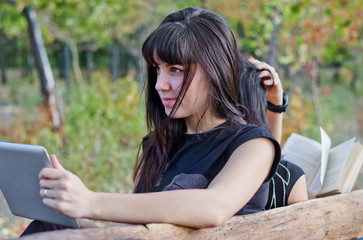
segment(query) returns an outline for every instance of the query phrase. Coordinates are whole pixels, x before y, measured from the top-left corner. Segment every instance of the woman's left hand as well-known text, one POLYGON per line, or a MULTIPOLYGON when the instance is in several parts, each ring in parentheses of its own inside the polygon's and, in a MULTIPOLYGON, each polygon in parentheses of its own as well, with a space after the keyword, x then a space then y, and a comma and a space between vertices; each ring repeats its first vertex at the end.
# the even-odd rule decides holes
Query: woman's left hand
POLYGON ((257 69, 261 70, 259 74, 260 79, 264 79, 263 83, 266 89, 268 101, 276 105, 281 105, 283 101, 282 97, 283 93, 283 88, 278 74, 273 67, 268 64, 264 62, 262 62, 250 56, 248 59, 257 69))
POLYGON ((94 193, 88 189, 77 176, 63 168, 60 164, 55 155, 51 155, 51 160, 54 168, 43 168, 39 174, 40 184, 41 189, 40 194, 43 199, 43 203, 48 206, 53 208, 58 211, 74 218, 81 218, 87 216, 91 210, 90 201, 94 193))

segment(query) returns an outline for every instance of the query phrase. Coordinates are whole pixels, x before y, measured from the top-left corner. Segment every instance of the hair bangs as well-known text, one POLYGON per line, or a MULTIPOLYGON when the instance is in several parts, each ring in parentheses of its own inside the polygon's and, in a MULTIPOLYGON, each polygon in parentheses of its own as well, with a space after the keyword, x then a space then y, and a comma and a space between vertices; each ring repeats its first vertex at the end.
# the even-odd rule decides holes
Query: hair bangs
POLYGON ((152 33, 145 42, 142 49, 143 55, 147 64, 152 65, 157 65, 158 60, 166 63, 170 65, 182 65, 187 66, 191 64, 194 60, 192 58, 193 54, 187 53, 187 31, 186 26, 181 23, 177 23, 165 23, 152 33), (155 52, 157 57, 155 60, 155 52))

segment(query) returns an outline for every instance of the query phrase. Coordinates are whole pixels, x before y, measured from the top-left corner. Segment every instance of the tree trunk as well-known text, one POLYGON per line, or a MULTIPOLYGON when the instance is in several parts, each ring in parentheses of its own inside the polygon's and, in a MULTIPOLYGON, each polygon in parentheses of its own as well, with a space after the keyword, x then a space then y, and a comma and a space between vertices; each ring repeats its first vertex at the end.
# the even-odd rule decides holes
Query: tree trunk
POLYGON ((65 230, 42 233, 26 236, 22 239, 27 240, 40 239, 38 240, 67 239, 165 239, 184 239, 188 240, 193 239, 249 239, 251 240, 258 239, 357 239, 363 236, 363 190, 359 190, 351 193, 338 195, 306 201, 289 206, 266 211, 254 214, 233 217, 224 224, 218 227, 201 229, 196 229, 171 225, 172 224, 158 224, 136 225, 120 224, 119 226, 104 228, 92 228, 73 230, 65 230))
MULTIPOLYGON (((126 45, 128 53, 135 59, 136 68, 137 72, 137 80, 141 89, 143 89, 145 78, 146 73, 145 69, 145 62, 140 48, 134 48, 131 44, 127 44, 129 45, 126 45)), ((137 39, 137 46, 142 46, 143 42, 147 36, 148 30, 147 25, 143 24, 135 31, 135 35, 137 39)))
POLYGON ((112 81, 114 82, 117 80, 119 71, 120 61, 120 45, 117 39, 113 39, 112 46, 111 44, 109 55, 109 62, 110 72, 112 76, 112 81))
POLYGON ((69 45, 65 42, 62 47, 63 55, 64 56, 63 61, 63 75, 65 79, 66 83, 66 86, 68 94, 70 93, 71 85, 71 56, 70 49, 69 45))
POLYGON ((362 94, 358 91, 360 91, 362 83, 361 79, 363 75, 363 72, 361 67, 363 62, 363 58, 361 53, 361 49, 363 49, 363 44, 359 43, 357 43, 362 45, 359 47, 355 47, 357 48, 352 51, 353 59, 354 59, 353 64, 353 75, 352 80, 350 84, 350 87, 353 92, 359 96, 362 94))
POLYGON ((1 80, 2 84, 6 84, 7 83, 6 68, 6 48, 7 42, 5 33, 0 28, 0 60, 1 76, 1 80))
POLYGON ((94 62, 93 54, 95 53, 93 51, 94 41, 92 41, 87 44, 86 55, 86 78, 88 83, 90 84, 92 79, 92 74, 94 62))
POLYGON ((19 38, 15 37, 11 40, 13 51, 12 49, 13 55, 13 63, 12 63, 14 68, 18 70, 20 67, 21 66, 20 61, 20 51, 18 43, 18 39, 19 38))
POLYGON ((30 45, 26 52, 26 66, 24 76, 35 75, 34 72, 35 64, 33 51, 33 47, 30 45))
POLYGON ((271 20, 273 23, 273 28, 271 34, 271 36, 269 40, 268 47, 268 63, 276 69, 277 72, 277 65, 276 48, 276 37, 279 29, 277 25, 274 23, 273 19, 271 20))
POLYGON ((322 115, 322 109, 319 97, 319 64, 316 58, 314 58, 312 62, 312 67, 311 74, 312 80, 311 78, 312 84, 312 94, 315 110, 316 114, 317 124, 318 126, 322 126, 323 122, 322 115))
POLYGON ((55 86, 53 74, 46 51, 40 31, 37 23, 36 14, 35 10, 30 7, 25 7, 23 12, 26 17, 28 24, 29 34, 33 52, 35 61, 41 82, 41 87, 42 93, 44 97, 45 104, 48 108, 52 119, 53 125, 53 129, 57 130, 62 128, 63 120, 63 113, 60 95, 55 86))
POLYGON ((77 83, 80 88, 82 87, 83 79, 81 69, 79 63, 79 55, 77 46, 76 42, 72 41, 74 40, 70 38, 67 41, 67 43, 70 49, 72 56, 72 66, 74 74, 75 79, 77 83))

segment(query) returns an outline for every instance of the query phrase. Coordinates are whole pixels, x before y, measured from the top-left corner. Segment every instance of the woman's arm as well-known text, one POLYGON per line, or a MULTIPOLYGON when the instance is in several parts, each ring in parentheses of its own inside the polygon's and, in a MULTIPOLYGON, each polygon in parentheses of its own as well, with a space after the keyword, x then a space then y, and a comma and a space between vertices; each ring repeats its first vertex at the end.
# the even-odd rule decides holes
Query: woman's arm
MULTIPOLYGON (((275 105, 283 105, 283 88, 278 74, 273 67, 266 63, 253 58, 254 57, 249 57, 249 61, 256 66, 257 69, 261 70, 266 69, 270 71, 261 71, 259 77, 266 79, 263 83, 264 83, 266 89, 268 101, 275 105)), ((269 122, 271 133, 274 137, 279 143, 281 142, 283 114, 274 112, 267 110, 267 117, 269 122)))
MULTIPOLYGON (((41 188, 48 188, 47 194, 49 198, 44 198, 43 203, 67 215, 77 218, 86 218, 109 221, 133 223, 156 223, 160 222, 195 227, 209 227, 219 225, 231 217, 246 204, 255 193, 269 173, 274 157, 274 146, 270 140, 263 138, 257 138, 243 144, 235 150, 225 166, 211 183, 207 189, 196 189, 134 194, 98 193, 88 190, 76 176, 66 170, 45 168, 40 173, 40 182, 41 188)), ((51 161, 57 161, 54 155, 51 161)), ((44 196, 44 190, 41 190, 41 195, 44 196)))
MULTIPOLYGON (((271 134, 281 145, 282 132, 283 114, 284 113, 278 113, 267 110, 267 116, 270 128, 271 134)), ((272 102, 272 101, 268 100, 275 105, 283 105, 282 104, 282 100, 281 101, 276 101, 272 102), (281 102, 281 104, 279 104, 276 102, 281 102), (275 104, 274 102, 275 102, 277 103, 275 104)), ((281 94, 281 99, 282 99, 282 95, 281 94)))
POLYGON ((290 205, 299 202, 308 200, 308 193, 306 183, 306 179, 305 175, 302 175, 296 182, 293 187, 288 198, 288 205, 290 205))

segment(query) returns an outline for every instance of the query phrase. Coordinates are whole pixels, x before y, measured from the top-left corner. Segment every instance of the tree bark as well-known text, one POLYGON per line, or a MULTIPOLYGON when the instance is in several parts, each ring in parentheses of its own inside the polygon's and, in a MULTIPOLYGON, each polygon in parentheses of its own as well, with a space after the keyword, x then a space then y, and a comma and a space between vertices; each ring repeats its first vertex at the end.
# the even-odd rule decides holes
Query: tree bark
MULTIPOLYGON (((141 89, 143 89, 144 83, 146 80, 145 75, 146 77, 146 72, 145 70, 146 68, 144 59, 142 53, 141 49, 137 48, 134 48, 131 44, 127 44, 129 45, 126 45, 128 53, 132 56, 133 56, 136 62, 137 69, 137 80, 141 89)), ((143 43, 147 35, 148 30, 147 25, 143 24, 135 31, 135 37, 137 40, 137 46, 142 46, 143 43)))
POLYGON ((363 236, 363 190, 359 190, 351 193, 338 195, 301 202, 290 206, 275 209, 253 214, 233 217, 224 224, 218 227, 201 229, 196 229, 168 224, 153 224, 141 225, 121 224, 119 226, 104 228, 93 228, 73 230, 65 230, 35 234, 24 237, 23 240, 44 239, 127 239, 218 239, 296 239, 357 239, 363 236))
POLYGON ((62 67, 63 65, 62 72, 63 70, 62 76, 64 76, 66 83, 67 95, 70 95, 71 85, 71 54, 69 44, 68 46, 67 42, 64 42, 62 46, 63 57, 62 61, 63 59, 62 67))
POLYGON ((73 70, 75 79, 79 87, 81 88, 83 83, 83 78, 81 69, 79 63, 79 53, 76 42, 71 38, 68 38, 66 42, 68 45, 71 53, 72 65, 73 70))
POLYGON ((62 105, 61 96, 55 86, 54 78, 53 74, 46 51, 40 31, 37 23, 36 14, 35 10, 30 7, 25 7, 23 11, 28 23, 29 34, 35 61, 40 78, 41 82, 41 88, 45 103, 46 106, 49 110, 50 115, 52 119, 53 125, 53 129, 58 130, 62 128, 63 124, 63 112, 62 105))
MULTIPOLYGON (((268 63, 272 66, 277 70, 277 64, 276 47, 276 37, 279 30, 279 28, 276 24, 273 19, 274 18, 273 16, 271 20, 273 24, 273 27, 268 44, 268 63)), ((277 15, 277 13, 274 14, 277 15)))
POLYGON ((94 63, 94 49, 93 51, 94 45, 94 41, 92 40, 87 44, 86 53, 86 77, 87 81, 89 84, 91 83, 93 67, 94 63))
POLYGON ((110 48, 109 55, 109 64, 110 72, 112 76, 112 82, 115 82, 118 78, 119 74, 120 58, 120 45, 119 41, 115 38, 114 37, 112 44, 110 48))
POLYGON ((1 80, 2 84, 6 84, 7 83, 6 66, 6 58, 7 60, 6 53, 6 49, 7 41, 5 33, 0 28, 0 62, 1 76, 1 80))

